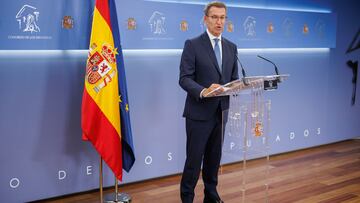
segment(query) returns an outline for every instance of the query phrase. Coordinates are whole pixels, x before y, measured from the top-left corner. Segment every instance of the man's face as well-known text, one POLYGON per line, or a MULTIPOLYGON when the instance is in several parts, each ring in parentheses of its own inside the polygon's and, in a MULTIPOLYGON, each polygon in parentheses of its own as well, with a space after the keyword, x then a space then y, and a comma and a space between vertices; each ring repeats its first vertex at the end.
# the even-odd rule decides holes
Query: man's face
POLYGON ((204 16, 204 21, 210 33, 215 36, 219 36, 223 31, 226 18, 226 12, 225 8, 221 8, 215 7, 214 6, 209 9, 208 14, 207 16, 204 16))

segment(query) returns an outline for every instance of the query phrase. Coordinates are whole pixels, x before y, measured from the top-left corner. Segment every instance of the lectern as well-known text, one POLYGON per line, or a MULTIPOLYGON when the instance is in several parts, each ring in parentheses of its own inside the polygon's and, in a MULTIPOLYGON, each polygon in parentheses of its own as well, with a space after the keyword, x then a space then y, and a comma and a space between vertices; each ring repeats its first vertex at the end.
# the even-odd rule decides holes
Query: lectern
POLYGON ((288 75, 271 75, 267 76, 262 76, 246 77, 226 84, 209 93, 207 97, 211 97, 230 96, 230 104, 229 109, 223 112, 223 154, 228 154, 233 156, 237 156, 236 159, 243 158, 242 171, 242 181, 241 190, 243 203, 248 202, 268 202, 268 193, 269 185, 268 181, 269 173, 269 136, 271 101, 264 99, 264 91, 273 91, 277 89, 279 84, 290 76, 288 75), (250 172, 257 174, 249 176, 247 168, 247 159, 259 159, 260 164, 250 172), (251 196, 251 199, 246 197, 250 191, 258 194, 251 196), (218 93, 220 89, 222 89, 221 93, 218 93))

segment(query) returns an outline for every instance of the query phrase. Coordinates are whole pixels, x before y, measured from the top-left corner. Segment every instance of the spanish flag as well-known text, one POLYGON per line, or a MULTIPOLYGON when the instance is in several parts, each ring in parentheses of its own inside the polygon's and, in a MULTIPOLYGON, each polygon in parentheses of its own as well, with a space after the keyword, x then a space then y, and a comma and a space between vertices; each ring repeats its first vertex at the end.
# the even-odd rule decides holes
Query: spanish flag
POLYGON ((120 43, 120 38, 117 19, 116 9, 114 0, 96 0, 94 10, 90 43, 86 70, 85 83, 82 102, 82 120, 81 124, 83 133, 82 138, 91 142, 100 155, 121 182, 122 179, 122 169, 129 171, 133 165, 135 160, 132 138, 126 82, 122 51, 120 43))

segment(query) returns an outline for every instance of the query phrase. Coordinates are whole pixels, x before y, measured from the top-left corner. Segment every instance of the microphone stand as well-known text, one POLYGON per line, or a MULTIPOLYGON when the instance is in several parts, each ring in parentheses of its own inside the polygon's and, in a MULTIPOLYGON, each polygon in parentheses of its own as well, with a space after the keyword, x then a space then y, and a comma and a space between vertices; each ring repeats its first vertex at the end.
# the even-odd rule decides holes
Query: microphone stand
POLYGON ((244 85, 248 86, 249 85, 246 80, 246 74, 242 64, 239 59, 236 53, 235 55, 237 59, 237 62, 240 64, 241 68, 241 70, 243 78, 244 85))

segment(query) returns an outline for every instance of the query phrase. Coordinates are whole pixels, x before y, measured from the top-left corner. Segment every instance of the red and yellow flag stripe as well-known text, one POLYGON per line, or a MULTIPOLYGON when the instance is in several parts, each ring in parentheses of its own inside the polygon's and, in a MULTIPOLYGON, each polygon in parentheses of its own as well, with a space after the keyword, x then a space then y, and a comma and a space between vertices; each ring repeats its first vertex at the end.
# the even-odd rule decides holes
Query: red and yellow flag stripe
POLYGON ((87 62, 87 66, 82 104, 82 119, 83 139, 91 142, 103 159, 111 169, 119 180, 122 180, 122 153, 119 99, 118 73, 116 59, 117 49, 114 45, 114 39, 111 24, 110 9, 108 0, 96 0, 93 18, 89 52, 89 57, 87 62))

